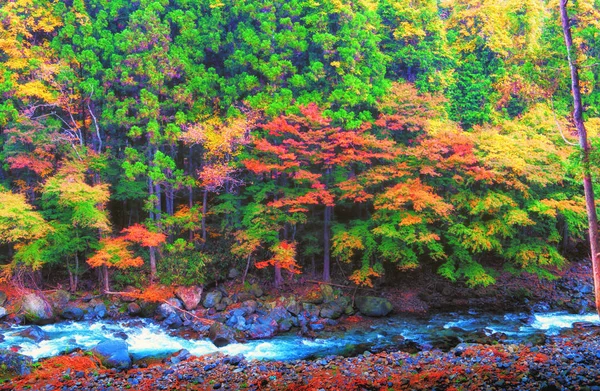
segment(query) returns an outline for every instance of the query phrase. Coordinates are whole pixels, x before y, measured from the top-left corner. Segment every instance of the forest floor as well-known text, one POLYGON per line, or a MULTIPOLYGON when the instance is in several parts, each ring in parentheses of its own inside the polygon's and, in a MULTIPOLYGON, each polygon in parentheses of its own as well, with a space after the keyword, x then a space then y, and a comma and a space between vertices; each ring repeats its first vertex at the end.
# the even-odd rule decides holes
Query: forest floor
MULTIPOLYGON (((219 354, 188 358, 182 361, 165 359, 160 362, 138 364, 126 371, 102 368, 94 358, 82 352, 41 361, 33 373, 0 385, 0 390, 205 390, 215 389, 238 390, 535 390, 600 390, 600 327, 589 324, 578 324, 575 328, 533 344, 460 344, 446 352, 435 349, 413 353, 395 352, 365 353, 355 357, 346 358, 337 356, 318 359, 283 362, 248 361, 240 356, 229 357, 219 354)), ((497 273, 497 285, 484 288, 470 289, 448 282, 442 278, 422 273, 399 279, 393 287, 379 287, 375 292, 363 291, 358 293, 385 296, 393 303, 395 313, 433 313, 443 311, 478 309, 490 312, 545 311, 566 310, 576 313, 593 310, 591 266, 578 261, 556 275, 560 277, 553 281, 544 281, 527 274, 516 277, 506 273, 497 273)), ((353 321, 368 322, 369 318, 350 317, 339 325, 350 329, 353 321)), ((311 282, 296 286, 296 294, 302 295, 302 289, 310 289, 311 282)), ((283 291, 274 289, 267 292, 269 296, 276 297, 283 291)))

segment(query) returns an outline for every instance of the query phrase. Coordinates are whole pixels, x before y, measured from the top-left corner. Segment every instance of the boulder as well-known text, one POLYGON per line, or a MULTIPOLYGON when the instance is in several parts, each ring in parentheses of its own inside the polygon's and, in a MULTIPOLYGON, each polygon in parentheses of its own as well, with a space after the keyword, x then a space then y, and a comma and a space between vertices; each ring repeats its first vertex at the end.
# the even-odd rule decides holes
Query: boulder
POLYGON ((363 315, 375 317, 379 317, 388 315, 392 310, 393 306, 387 299, 378 297, 370 296, 358 296, 355 300, 355 304, 357 308, 363 315))
POLYGON ((121 340, 108 340, 110 341, 101 342, 92 349, 92 353, 100 360, 103 365, 110 368, 127 369, 131 367, 132 361, 128 351, 128 347, 127 343, 121 340))
POLYGON ((33 361, 31 357, 20 354, 7 349, 0 349, 0 375, 2 375, 2 378, 13 377, 14 375, 23 376, 27 375, 31 373, 31 365, 33 361))
POLYGON ((47 298, 50 304, 56 313, 60 313, 68 304, 71 298, 70 293, 64 290, 57 290, 47 295, 47 298))
POLYGON ((69 320, 79 320, 83 319, 84 315, 84 311, 80 308, 79 308, 75 306, 69 305, 64 308, 60 314, 62 318, 69 320))
POLYGON ((323 299, 323 302, 326 303, 333 301, 335 297, 333 289, 330 285, 325 284, 321 284, 320 287, 321 295, 323 299))
POLYGON ((214 322, 209 329, 209 333, 208 337, 213 343, 217 347, 222 347, 234 342, 235 342, 235 335, 233 330, 229 327, 222 323, 218 322, 214 322))
POLYGON ((264 293, 258 283, 252 283, 247 289, 248 293, 249 293, 255 297, 258 298, 262 296, 263 296, 264 293))
POLYGON ((178 299, 182 302, 185 309, 189 311, 197 308, 201 300, 203 288, 199 286, 194 286, 186 287, 180 286, 175 290, 175 294, 178 299))
POLYGON ((166 363, 172 365, 177 364, 190 358, 191 357, 191 353, 187 350, 186 349, 182 349, 167 357, 165 360, 166 363))
POLYGON ((292 314, 296 316, 300 313, 302 309, 301 305, 297 302, 295 298, 291 298, 287 301, 286 305, 286 309, 292 314))
POLYGON ((320 315, 322 318, 335 319, 339 318, 342 314, 344 310, 344 307, 340 306, 336 301, 332 301, 324 304, 321 306, 320 315))
POLYGON ((8 313, 8 312, 5 307, 0 307, 0 319, 4 318, 8 313))
POLYGON ((107 309, 105 304, 103 303, 101 303, 94 306, 92 312, 93 316, 100 319, 105 318, 107 314, 107 309))
POLYGON ((207 294, 203 302, 203 306, 206 308, 212 308, 216 306, 221 300, 223 296, 222 292, 217 290, 207 293, 207 294))
POLYGON ((244 309, 245 313, 248 315, 252 314, 256 311, 258 307, 258 303, 254 300, 247 300, 242 303, 242 307, 240 308, 244 309))
POLYGON ((160 304, 156 309, 156 313, 158 320, 163 320, 167 318, 172 314, 179 314, 177 310, 182 308, 181 302, 177 299, 171 298, 165 303, 160 304))
POLYGON ((163 322, 163 324, 169 328, 178 328, 182 326, 183 325, 183 321, 179 314, 173 312, 172 314, 171 312, 163 322))
POLYGON ((247 331, 248 339, 266 339, 275 336, 279 327, 275 321, 271 320, 269 321, 260 321, 251 325, 250 326, 247 331))
POLYGON ((51 323, 53 320, 53 315, 52 308, 47 301, 36 293, 31 293, 23 297, 22 306, 22 310, 26 320, 32 323, 41 325, 51 323))
POLYGON ((130 302, 127 307, 127 311, 129 315, 134 316, 139 315, 142 311, 141 307, 136 303, 134 302, 130 302))
POLYGON ((36 342, 39 342, 43 340, 47 340, 48 336, 46 332, 39 327, 34 325, 29 327, 22 331, 16 334, 19 336, 30 339, 36 342))

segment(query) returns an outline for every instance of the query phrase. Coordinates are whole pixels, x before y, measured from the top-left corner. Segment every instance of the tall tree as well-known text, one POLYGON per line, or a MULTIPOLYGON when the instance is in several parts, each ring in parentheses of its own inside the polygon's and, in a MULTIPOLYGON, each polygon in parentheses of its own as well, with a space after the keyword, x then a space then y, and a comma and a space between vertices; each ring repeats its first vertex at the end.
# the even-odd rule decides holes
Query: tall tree
POLYGON ((587 133, 583 119, 584 108, 582 102, 579 78, 579 71, 575 56, 576 56, 567 9, 568 0, 560 0, 560 9, 561 19, 571 79, 571 88, 573 99, 573 119, 578 134, 582 157, 583 181, 585 199, 588 218, 588 225, 591 256, 595 289, 595 302, 597 311, 600 315, 600 263, 598 251, 598 225, 594 192, 592 181, 590 163, 590 146, 588 142, 587 133))

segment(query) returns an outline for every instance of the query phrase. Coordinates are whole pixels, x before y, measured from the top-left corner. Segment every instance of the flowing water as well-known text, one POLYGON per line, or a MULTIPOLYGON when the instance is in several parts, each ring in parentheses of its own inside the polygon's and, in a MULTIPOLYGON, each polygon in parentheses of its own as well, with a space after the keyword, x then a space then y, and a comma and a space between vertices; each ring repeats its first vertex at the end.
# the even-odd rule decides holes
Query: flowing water
POLYGON ((196 356, 219 352, 231 355, 242 354, 248 359, 269 360, 292 360, 327 356, 356 354, 368 349, 391 347, 399 341, 411 340, 423 345, 435 345, 441 336, 461 340, 470 333, 476 332, 483 336, 501 332, 507 342, 524 342, 534 335, 556 335, 563 329, 572 327, 574 322, 586 322, 600 325, 600 320, 597 314, 576 315, 563 313, 489 315, 472 312, 463 314, 452 313, 435 315, 427 319, 412 317, 392 317, 379 320, 367 326, 359 327, 345 333, 321 333, 320 338, 310 339, 294 335, 283 335, 267 340, 258 340, 245 343, 236 343, 218 348, 208 340, 190 340, 171 335, 157 324, 148 320, 115 322, 111 321, 75 322, 58 323, 41 327, 46 333, 49 339, 38 342, 16 335, 29 326, 14 326, 1 331, 5 338, 0 344, 0 348, 18 348, 20 353, 37 359, 53 356, 77 348, 90 349, 102 341, 120 338, 114 334, 126 333, 129 350, 134 359, 165 356, 181 349, 186 349, 196 356))

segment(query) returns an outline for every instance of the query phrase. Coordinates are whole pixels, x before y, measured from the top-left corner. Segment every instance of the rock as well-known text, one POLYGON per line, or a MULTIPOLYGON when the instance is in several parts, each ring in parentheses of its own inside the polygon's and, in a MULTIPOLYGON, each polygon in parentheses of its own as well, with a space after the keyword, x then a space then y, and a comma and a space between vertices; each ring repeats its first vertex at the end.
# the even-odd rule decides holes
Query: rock
POLYGON ((326 303, 333 301, 335 297, 333 289, 330 285, 322 284, 321 283, 320 288, 321 293, 323 300, 323 302, 326 303))
POLYGON ((128 351, 128 346, 126 342, 119 340, 108 340, 110 341, 101 342, 92 349, 92 353, 99 359, 103 365, 110 368, 127 369, 131 367, 132 361, 128 351))
POLYGON ((222 292, 217 290, 215 291, 208 292, 203 302, 203 306, 206 308, 212 308, 216 306, 221 300, 223 296, 222 292))
POLYGON ((172 365, 177 364, 181 362, 186 360, 191 357, 191 355, 189 351, 185 349, 183 349, 174 353, 165 359, 165 362, 172 365))
POLYGON ((0 319, 4 318, 8 313, 8 312, 5 307, 0 307, 0 319))
POLYGON ((235 279, 235 278, 239 277, 240 273, 239 272, 236 268, 231 268, 228 273, 228 278, 231 279, 235 279))
POLYGON ((127 307, 127 311, 129 315, 134 316, 139 315, 142 311, 141 307, 136 303, 134 302, 130 303, 129 303, 127 307))
POLYGON ((234 342, 235 342, 234 331, 230 328, 224 324, 219 322, 214 322, 209 329, 209 333, 208 337, 213 343, 217 347, 222 347, 234 342))
POLYGON ((82 309, 72 305, 67 305, 62 311, 60 315, 65 319, 70 320, 79 320, 83 319, 84 315, 84 311, 82 309))
POLYGON ((4 378, 13 375, 23 376, 31 373, 31 365, 33 361, 31 357, 22 355, 12 351, 5 349, 0 349, 0 375, 4 378))
POLYGON ((32 323, 41 325, 51 323, 53 320, 53 315, 52 308, 48 302, 43 298, 35 293, 31 293, 23 297, 22 310, 24 314, 26 320, 32 323))
POLYGON ((180 299, 183 304, 184 308, 189 311, 196 309, 200 303, 202 294, 203 288, 199 286, 193 286, 187 287, 179 286, 175 291, 176 297, 180 299))
POLYGON ((4 306, 7 300, 7 295, 4 291, 0 291, 0 306, 4 306))
POLYGON ((19 336, 30 339, 36 342, 39 342, 43 340, 47 340, 48 336, 46 332, 39 327, 40 326, 35 326, 31 326, 24 330, 16 334, 19 336))
POLYGON ((64 307, 65 308, 69 304, 71 297, 70 293, 64 290, 57 290, 47 295, 47 298, 50 304, 56 313, 60 313, 64 307))
POLYGON ((285 320, 290 319, 291 315, 283 306, 277 306, 271 310, 268 314, 267 316, 278 324, 285 320))
POLYGON ((247 315, 253 314, 257 310, 258 306, 258 303, 254 300, 247 300, 242 303, 242 307, 240 308, 243 308, 247 315))
POLYGON ((258 284, 259 283, 254 283, 250 285, 247 290, 250 294, 257 298, 262 297, 264 293, 263 291, 258 284))
POLYGON ((250 325, 247 331, 247 335, 249 339, 266 339, 275 336, 279 327, 275 321, 271 320, 269 321, 260 322, 250 325))
POLYGON ((179 314, 174 312, 172 314, 171 312, 163 322, 164 325, 169 328, 178 328, 182 326, 183 325, 183 321, 179 314))
POLYGON ((358 296, 355 300, 355 304, 358 309, 363 315, 375 317, 379 317, 388 315, 392 310, 393 306, 387 299, 378 297, 370 296, 358 296))
POLYGON ((182 304, 178 299, 172 298, 165 303, 160 304, 156 309, 156 313, 158 320, 163 320, 167 318, 172 314, 176 314, 178 313, 177 309, 182 309, 182 304))
POLYGON ((320 313, 320 310, 318 306, 314 304, 310 303, 303 303, 302 306, 304 311, 308 312, 310 317, 318 317, 320 313))
POLYGON ((107 313, 107 309, 105 304, 103 303, 101 303, 94 306, 92 312, 94 317, 97 318, 101 319, 106 317, 107 313))
POLYGON ((322 305, 320 312, 320 315, 322 318, 335 319, 339 318, 342 314, 344 310, 344 307, 340 306, 337 302, 333 301, 322 305))
POLYGON ((295 316, 296 316, 300 313, 302 309, 301 305, 297 302, 295 298, 291 298, 286 304, 286 308, 289 312, 295 316))

